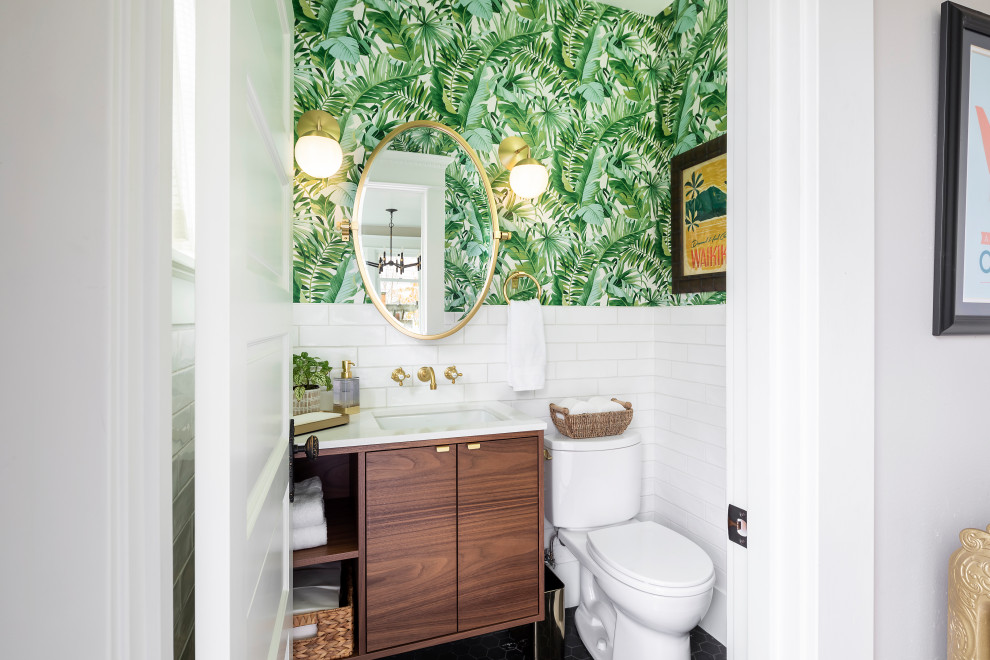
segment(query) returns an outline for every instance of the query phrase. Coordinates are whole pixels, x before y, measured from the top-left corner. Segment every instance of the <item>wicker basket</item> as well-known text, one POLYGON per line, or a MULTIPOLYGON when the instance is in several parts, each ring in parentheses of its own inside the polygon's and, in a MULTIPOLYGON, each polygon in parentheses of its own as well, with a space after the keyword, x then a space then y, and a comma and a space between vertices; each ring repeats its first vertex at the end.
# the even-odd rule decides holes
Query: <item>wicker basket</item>
POLYGON ((293 627, 317 624, 317 633, 315 637, 293 641, 293 660, 334 660, 354 656, 354 618, 353 581, 350 577, 350 572, 345 569, 342 578, 346 587, 346 604, 341 607, 293 616, 293 627))
POLYGON ((571 438, 578 439, 616 435, 620 435, 627 429, 633 417, 633 411, 631 403, 612 398, 612 400, 622 405, 626 410, 620 411, 571 415, 567 408, 563 408, 552 403, 549 405, 551 419, 560 433, 571 438))

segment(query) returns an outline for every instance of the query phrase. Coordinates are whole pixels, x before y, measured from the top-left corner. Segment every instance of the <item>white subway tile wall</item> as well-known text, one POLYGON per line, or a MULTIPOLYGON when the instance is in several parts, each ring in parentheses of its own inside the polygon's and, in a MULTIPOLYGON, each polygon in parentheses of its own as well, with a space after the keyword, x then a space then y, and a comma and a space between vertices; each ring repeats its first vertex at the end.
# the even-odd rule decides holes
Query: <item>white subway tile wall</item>
POLYGON ((546 386, 540 391, 515 393, 505 383, 505 306, 483 307, 463 331, 439 341, 413 341, 387 324, 372 305, 334 305, 296 304, 293 319, 299 339, 296 352, 303 350, 330 361, 336 369, 343 359, 356 361, 363 407, 470 401, 498 400, 528 414, 547 419, 549 403, 565 397, 604 395, 631 401, 636 411, 631 428, 640 429, 644 437, 643 502, 640 518, 652 518, 672 526, 702 545, 714 557, 722 590, 725 578, 724 520, 725 482, 725 310, 722 306, 653 308, 593 307, 549 307, 544 309, 548 361, 546 386), (413 375, 420 366, 434 366, 440 382, 436 391, 412 377, 401 389, 389 376, 396 366, 413 375), (454 364, 465 375, 453 385, 439 376, 444 368, 454 364))
POLYGON ((721 306, 665 307, 668 318, 655 326, 657 364, 654 385, 657 415, 655 419, 656 433, 656 465, 654 475, 654 516, 657 521, 687 536, 704 548, 712 558, 716 568, 716 588, 724 599, 726 584, 726 400, 725 306, 721 306))
POLYGON ((173 615, 174 659, 192 658, 194 649, 194 526, 193 522, 194 474, 194 349, 195 333, 193 325, 172 325, 172 464, 173 522, 173 615))

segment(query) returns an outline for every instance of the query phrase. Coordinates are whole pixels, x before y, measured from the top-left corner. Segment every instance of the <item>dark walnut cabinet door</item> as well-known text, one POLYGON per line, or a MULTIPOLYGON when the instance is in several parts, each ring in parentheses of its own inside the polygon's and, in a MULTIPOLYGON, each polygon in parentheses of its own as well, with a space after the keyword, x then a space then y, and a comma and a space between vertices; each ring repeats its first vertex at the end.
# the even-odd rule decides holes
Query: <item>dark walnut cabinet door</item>
POLYGON ((453 445, 445 451, 430 447, 369 452, 366 459, 366 578, 367 648, 369 652, 432 638, 457 632, 457 454, 453 445))
POLYGON ((539 502, 540 443, 536 436, 457 445, 458 525, 458 563, 457 610, 458 630, 465 631, 538 614, 541 597, 539 590, 542 560, 541 516, 539 502))

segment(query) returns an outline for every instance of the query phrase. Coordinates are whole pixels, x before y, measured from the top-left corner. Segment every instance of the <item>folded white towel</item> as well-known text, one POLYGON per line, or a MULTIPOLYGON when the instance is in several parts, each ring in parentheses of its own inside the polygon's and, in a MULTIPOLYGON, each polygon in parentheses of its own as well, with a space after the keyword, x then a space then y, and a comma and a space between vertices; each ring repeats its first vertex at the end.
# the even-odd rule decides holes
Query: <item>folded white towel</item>
POLYGON ((571 405, 565 406, 571 415, 577 415, 595 412, 587 401, 579 400, 575 400, 571 405))
POLYGON ((301 528, 319 524, 325 524, 326 520, 324 506, 324 502, 322 490, 317 491, 309 490, 302 493, 296 493, 291 508, 291 516, 293 528, 301 528))
POLYGON ((327 527, 325 522, 318 524, 306 527, 293 528, 293 550, 301 550, 321 546, 327 544, 327 527))
POLYGON ((322 493, 322 482, 320 478, 315 476, 296 483, 294 489, 295 494, 298 495, 302 493, 316 492, 318 491, 322 493))
POLYGON ((293 641, 298 640, 314 638, 318 632, 318 627, 316 623, 302 626, 293 627, 291 635, 293 641))
POLYGON ((586 400, 574 398, 565 398, 555 405, 568 409, 569 414, 573 415, 599 413, 604 412, 615 412, 625 410, 625 408, 620 404, 602 396, 596 396, 586 400))
POLYGON ((515 391, 525 391, 542 389, 545 383, 546 365, 546 356, 545 335, 542 310, 538 300, 511 301, 508 306, 507 333, 507 383, 515 391))
POLYGON ((592 408, 592 411, 597 413, 604 412, 620 412, 626 409, 623 405, 604 396, 599 396, 595 397, 591 397, 588 401, 588 405, 592 408))
POLYGON ((340 587, 295 587, 293 591, 293 615, 304 614, 339 607, 340 587))

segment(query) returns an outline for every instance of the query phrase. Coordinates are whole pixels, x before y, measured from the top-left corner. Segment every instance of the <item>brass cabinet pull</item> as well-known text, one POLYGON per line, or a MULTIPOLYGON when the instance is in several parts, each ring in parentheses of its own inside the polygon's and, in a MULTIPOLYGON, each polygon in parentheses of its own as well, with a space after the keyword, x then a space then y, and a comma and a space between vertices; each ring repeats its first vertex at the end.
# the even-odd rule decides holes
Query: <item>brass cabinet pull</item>
POLYGON ((545 460, 552 460, 552 456, 549 450, 545 448, 544 448, 543 452, 545 460))
POLYGON ((444 446, 437 446, 435 450, 439 453, 450 452, 450 448, 449 444, 444 446))
POLYGON ((482 446, 481 445, 480 443, 472 443, 467 445, 468 450, 473 450, 478 449, 482 446))

